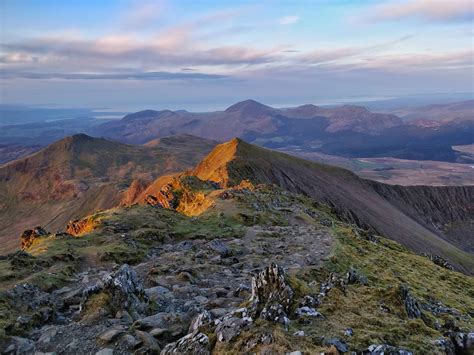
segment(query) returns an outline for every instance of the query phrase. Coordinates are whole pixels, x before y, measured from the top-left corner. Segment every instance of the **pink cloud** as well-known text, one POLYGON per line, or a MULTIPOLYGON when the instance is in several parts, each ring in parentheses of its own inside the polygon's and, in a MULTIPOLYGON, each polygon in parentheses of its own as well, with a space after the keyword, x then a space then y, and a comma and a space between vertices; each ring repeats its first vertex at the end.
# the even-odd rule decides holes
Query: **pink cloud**
POLYGON ((474 3, 470 0, 407 0, 400 2, 394 2, 374 7, 367 19, 377 21, 396 20, 406 18, 418 18, 431 21, 468 21, 474 19, 474 3))

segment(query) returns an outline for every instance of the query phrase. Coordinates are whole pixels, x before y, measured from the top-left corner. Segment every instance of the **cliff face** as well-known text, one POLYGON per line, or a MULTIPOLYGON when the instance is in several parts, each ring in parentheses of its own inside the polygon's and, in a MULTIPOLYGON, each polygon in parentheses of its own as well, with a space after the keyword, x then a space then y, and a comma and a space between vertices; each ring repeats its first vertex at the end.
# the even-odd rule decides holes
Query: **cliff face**
POLYGON ((446 186, 442 187, 424 186, 404 186, 388 185, 377 183, 373 183, 374 190, 407 215, 416 220, 424 226, 465 251, 474 251, 474 230, 472 229, 474 225, 474 186, 446 186))

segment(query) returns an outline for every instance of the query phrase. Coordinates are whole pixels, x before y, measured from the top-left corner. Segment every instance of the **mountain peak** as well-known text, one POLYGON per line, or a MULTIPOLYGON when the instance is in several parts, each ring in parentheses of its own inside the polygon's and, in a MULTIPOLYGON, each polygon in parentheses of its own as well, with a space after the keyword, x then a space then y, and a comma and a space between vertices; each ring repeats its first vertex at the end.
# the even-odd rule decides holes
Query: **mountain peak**
POLYGON ((225 110, 225 112, 242 112, 247 114, 252 113, 257 113, 255 114, 271 112, 279 111, 269 106, 263 104, 251 99, 247 99, 249 100, 242 101, 232 105, 225 110))
POLYGON ((227 168, 227 164, 234 159, 235 159, 238 147, 243 141, 238 138, 233 138, 232 140, 218 145, 203 159, 193 171, 192 174, 203 180, 208 180, 216 182, 224 186, 229 182, 229 176, 227 168))

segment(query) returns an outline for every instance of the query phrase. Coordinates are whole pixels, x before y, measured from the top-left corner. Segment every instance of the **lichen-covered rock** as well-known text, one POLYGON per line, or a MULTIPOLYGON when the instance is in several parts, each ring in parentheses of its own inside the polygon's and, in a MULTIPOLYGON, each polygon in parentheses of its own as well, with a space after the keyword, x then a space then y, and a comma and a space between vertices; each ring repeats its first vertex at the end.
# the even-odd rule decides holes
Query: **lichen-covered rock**
POLYGON ((303 316, 315 317, 319 317, 324 318, 322 314, 315 310, 314 308, 305 306, 304 307, 300 307, 295 310, 295 314, 300 317, 303 316))
POLYGON ((124 264, 115 272, 105 275, 103 279, 94 285, 85 289, 83 292, 81 305, 80 309, 83 310, 87 301, 92 295, 103 292, 110 295, 110 300, 109 307, 116 311, 121 310, 128 310, 132 315, 145 314, 149 308, 149 299, 146 294, 142 283, 135 271, 128 265, 124 264))
POLYGON ((161 355, 180 354, 207 355, 211 354, 210 344, 209 339, 207 335, 198 331, 194 331, 181 338, 177 341, 169 344, 161 351, 161 355))
POLYGON ((191 333, 197 330, 201 327, 212 322, 213 321, 213 317, 211 313, 205 310, 194 318, 191 322, 188 332, 191 333))
POLYGON ((248 317, 241 318, 232 316, 233 317, 225 318, 224 320, 220 321, 216 328, 215 332, 217 336, 217 340, 220 342, 230 342, 238 336, 244 331, 248 329, 252 323, 252 319, 248 317))
POLYGON ((429 259, 435 264, 446 269, 450 270, 454 270, 454 268, 452 264, 449 261, 442 257, 441 256, 424 253, 419 254, 429 259))
POLYGON ((43 237, 49 234, 47 231, 40 226, 38 226, 31 230, 26 230, 22 233, 20 237, 21 247, 22 250, 25 250, 29 248, 37 238, 43 237))
POLYGON ((466 354, 472 354, 474 351, 474 332, 467 332, 457 331, 452 333, 451 338, 452 341, 456 350, 456 355, 457 353, 466 354))
POLYGON ((363 275, 357 270, 351 267, 346 274, 347 284, 353 284, 358 283, 362 285, 367 285, 368 282, 366 277, 363 275))
POLYGON ((272 262, 271 265, 263 270, 252 278, 252 295, 250 300, 252 303, 251 313, 257 317, 286 325, 290 322, 287 315, 290 306, 292 302, 294 293, 291 287, 287 283, 285 279, 285 274, 282 268, 272 262))
POLYGON ((409 318, 421 318, 422 314, 420 307, 416 299, 413 297, 411 295, 408 288, 405 286, 400 286, 400 296, 405 306, 406 311, 409 318))
POLYGON ((384 344, 373 344, 368 347, 366 351, 362 352, 363 354, 372 355, 412 355, 414 354, 410 351, 392 346, 384 344))
POLYGON ((307 295, 303 297, 299 304, 299 307, 309 307, 314 308, 318 307, 320 303, 318 299, 310 295, 307 295))

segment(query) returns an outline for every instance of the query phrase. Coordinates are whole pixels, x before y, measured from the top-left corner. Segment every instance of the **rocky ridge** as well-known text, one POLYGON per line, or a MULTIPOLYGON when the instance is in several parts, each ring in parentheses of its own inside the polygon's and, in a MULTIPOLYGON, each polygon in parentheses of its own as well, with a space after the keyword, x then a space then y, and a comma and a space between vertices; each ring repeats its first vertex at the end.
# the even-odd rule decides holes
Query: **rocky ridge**
POLYGON ((472 346, 472 294, 474 287, 471 277, 440 267, 426 257, 416 255, 394 242, 339 220, 330 208, 311 199, 273 186, 245 182, 225 188, 183 177, 178 189, 189 187, 191 191, 178 193, 171 186, 175 206, 147 205, 126 206, 102 212, 84 219, 96 221, 93 228, 80 235, 42 235, 22 252, 9 255, 0 261, 2 289, 0 300, 2 349, 7 353, 55 352, 68 354, 193 353, 199 354, 249 352, 272 353, 298 352, 305 353, 345 353, 351 351, 367 354, 460 353, 472 346), (208 208, 197 215, 188 217, 175 210, 198 191, 212 201, 208 208))

